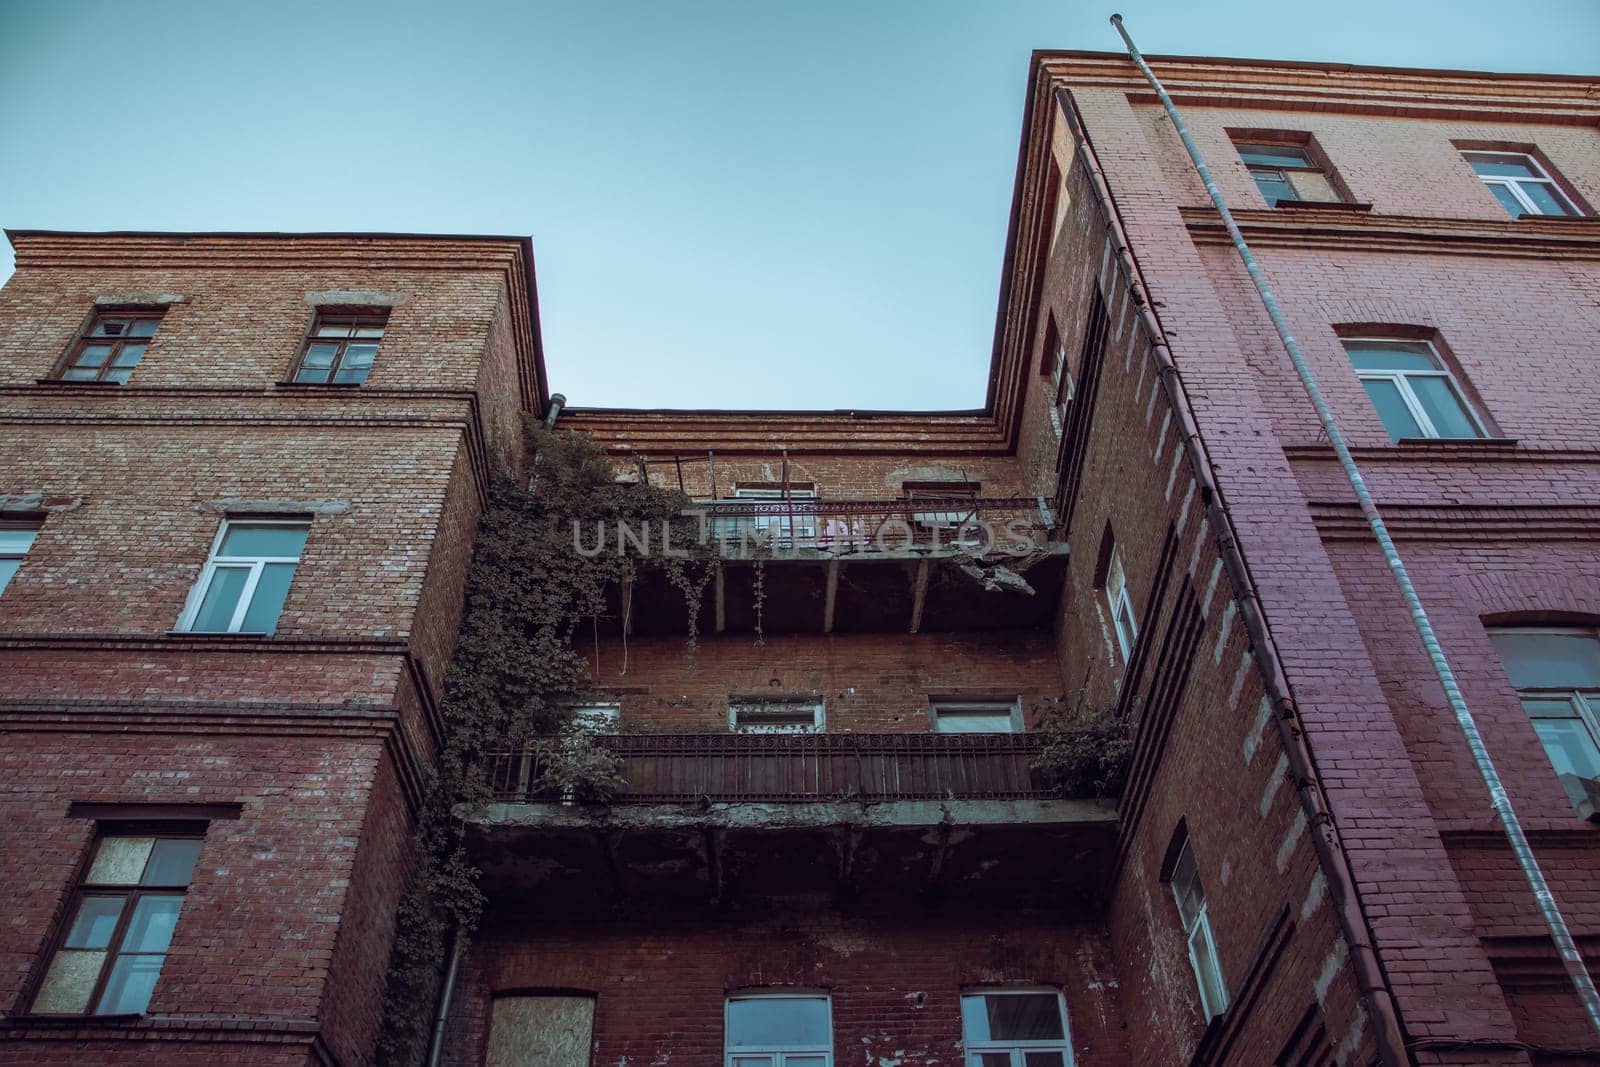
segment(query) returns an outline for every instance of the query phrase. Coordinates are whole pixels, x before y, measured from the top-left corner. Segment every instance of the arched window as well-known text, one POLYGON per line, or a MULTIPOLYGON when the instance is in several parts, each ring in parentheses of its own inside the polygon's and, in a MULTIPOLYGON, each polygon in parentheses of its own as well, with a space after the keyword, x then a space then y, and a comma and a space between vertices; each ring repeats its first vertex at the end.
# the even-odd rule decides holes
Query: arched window
POLYGON ((1600 821, 1600 639, 1594 629, 1532 628, 1501 628, 1490 633, 1503 664, 1565 790, 1582 816, 1600 821))

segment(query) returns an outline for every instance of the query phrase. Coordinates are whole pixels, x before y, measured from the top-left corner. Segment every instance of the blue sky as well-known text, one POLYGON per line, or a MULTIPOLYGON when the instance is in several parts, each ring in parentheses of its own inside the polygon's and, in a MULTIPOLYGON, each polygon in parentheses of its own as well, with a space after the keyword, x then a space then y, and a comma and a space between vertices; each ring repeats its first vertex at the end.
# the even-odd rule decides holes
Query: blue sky
MULTIPOLYGON (((13 228, 225 230, 358 230, 534 234, 551 383, 576 405, 930 409, 978 407, 983 401, 1028 58, 1032 48, 1116 49, 1110 2, 1004 0, 813 0, 809 2, 193 3, 8 0, 0 5, 0 225, 13 228)), ((1322 5, 1210 0, 1125 0, 1120 7, 1143 51, 1523 71, 1600 73, 1600 4, 1592 0, 1346 0, 1322 5)))

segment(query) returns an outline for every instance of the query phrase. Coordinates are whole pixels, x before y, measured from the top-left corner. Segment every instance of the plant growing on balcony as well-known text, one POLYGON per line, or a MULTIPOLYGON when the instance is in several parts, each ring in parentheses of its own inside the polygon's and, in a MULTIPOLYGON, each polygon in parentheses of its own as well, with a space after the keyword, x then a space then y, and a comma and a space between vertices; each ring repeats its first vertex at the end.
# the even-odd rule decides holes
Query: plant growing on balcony
POLYGON ((492 799, 485 762, 492 753, 538 747, 541 787, 580 800, 604 801, 620 786, 617 761, 608 751, 567 730, 564 740, 546 740, 564 732, 573 702, 587 689, 587 668, 573 641, 577 629, 605 612, 607 589, 654 567, 682 592, 691 615, 691 654, 700 599, 718 561, 679 515, 691 503, 683 494, 637 483, 617 483, 611 462, 585 436, 548 430, 530 419, 524 430, 533 473, 526 485, 504 480, 492 486, 489 504, 479 523, 455 653, 445 677, 440 751, 427 782, 413 837, 411 876, 399 906, 377 1058, 382 1064, 415 1064, 423 1054, 440 974, 452 936, 467 938, 475 927, 484 902, 457 811, 492 799), (671 537, 672 553, 646 550, 619 537, 608 552, 583 551, 576 536, 580 524, 617 527, 618 522, 671 537))
POLYGON ((1119 797, 1125 783, 1134 747, 1132 724, 1113 707, 1087 708, 1080 706, 1069 710, 1063 703, 1053 701, 1046 706, 1035 708, 1042 748, 1029 765, 1042 773, 1048 782, 1068 797, 1119 797))

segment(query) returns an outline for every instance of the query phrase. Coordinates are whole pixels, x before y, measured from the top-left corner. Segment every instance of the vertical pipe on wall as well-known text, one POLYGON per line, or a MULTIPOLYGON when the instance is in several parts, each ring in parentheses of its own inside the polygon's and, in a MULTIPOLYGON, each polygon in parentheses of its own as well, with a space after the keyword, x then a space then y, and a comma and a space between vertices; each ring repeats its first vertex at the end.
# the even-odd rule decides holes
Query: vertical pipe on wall
POLYGON ((1398 587, 1490 797, 1490 801, 1593 1029, 1600 1036, 1600 997, 1566 921, 1543 874, 1417 592, 1327 402, 1261 268, 1227 206, 1199 150, 1166 89, 1139 52, 1118 14, 1110 20, 1127 46, 1130 57, 1150 83, 1175 128, 1246 269, 1312 403, 1398 587))

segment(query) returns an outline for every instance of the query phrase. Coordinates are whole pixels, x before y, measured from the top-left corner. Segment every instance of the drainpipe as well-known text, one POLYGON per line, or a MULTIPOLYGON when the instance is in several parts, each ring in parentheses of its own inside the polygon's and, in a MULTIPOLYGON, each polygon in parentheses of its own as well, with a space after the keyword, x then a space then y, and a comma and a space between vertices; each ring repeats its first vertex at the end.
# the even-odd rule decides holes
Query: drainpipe
POLYGON ((447 968, 431 1029, 429 1048, 426 1063, 428 1067, 438 1067, 442 1054, 445 1025, 453 997, 464 941, 458 927, 452 929, 447 968))
POLYGON ((1057 98, 1079 138, 1080 153, 1094 196, 1107 223, 1115 257, 1128 278, 1139 320, 1149 339, 1164 393, 1178 423, 1180 441, 1207 508, 1207 519, 1217 537, 1217 548, 1239 602, 1239 614, 1259 666, 1298 797, 1312 831, 1313 846, 1329 890, 1367 1015, 1373 1022, 1381 1062, 1387 1067, 1405 1067, 1409 1062, 1392 994, 1380 967, 1359 899, 1354 879, 1301 727, 1280 657, 1266 627, 1264 613, 1236 537, 1233 522, 1161 326, 1152 309, 1151 299, 1084 125, 1069 97, 1059 93, 1057 98))
POLYGON ((1110 20, 1127 46, 1130 57, 1151 84, 1180 137, 1264 305, 1306 391, 1397 584, 1489 795, 1491 803, 1592 1027, 1600 1036, 1600 996, 1533 852, 1412 581, 1343 436, 1265 276, 1236 223, 1172 99, 1136 47, 1117 13, 1110 20))

